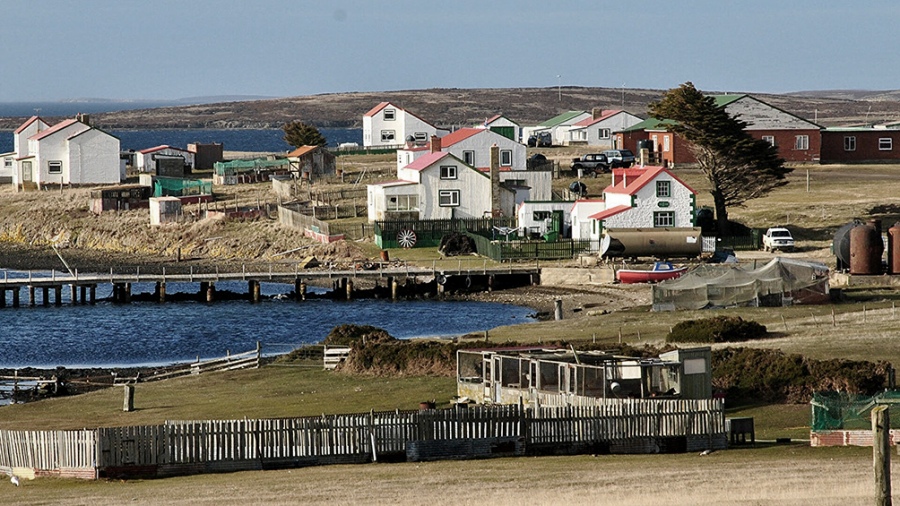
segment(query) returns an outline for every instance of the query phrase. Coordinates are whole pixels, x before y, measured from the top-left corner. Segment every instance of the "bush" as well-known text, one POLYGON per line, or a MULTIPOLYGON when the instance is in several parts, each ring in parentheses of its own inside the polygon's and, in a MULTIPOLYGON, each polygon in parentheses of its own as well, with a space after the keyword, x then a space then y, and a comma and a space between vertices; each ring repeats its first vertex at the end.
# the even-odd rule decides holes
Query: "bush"
POLYGON ((667 336, 667 342, 718 343, 744 341, 766 337, 767 331, 766 327, 754 321, 746 321, 739 317, 719 316, 698 320, 689 320, 681 322, 675 325, 667 336))
POLYGON ((370 325, 361 325, 345 324, 334 327, 322 343, 331 346, 347 346, 354 347, 359 344, 382 343, 397 341, 387 331, 370 325))

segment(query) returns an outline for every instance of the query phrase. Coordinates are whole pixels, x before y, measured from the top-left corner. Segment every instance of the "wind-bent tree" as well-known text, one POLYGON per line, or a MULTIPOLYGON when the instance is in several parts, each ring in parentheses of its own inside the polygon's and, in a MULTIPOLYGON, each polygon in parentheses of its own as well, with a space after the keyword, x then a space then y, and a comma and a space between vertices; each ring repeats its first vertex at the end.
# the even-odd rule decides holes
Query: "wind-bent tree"
POLYGON ((766 195, 773 189, 787 184, 786 175, 794 170, 784 166, 785 160, 779 157, 777 149, 766 141, 752 138, 745 130, 747 123, 728 113, 725 108, 717 105, 713 97, 704 95, 689 81, 679 87, 667 91, 659 101, 650 104, 649 111, 654 117, 676 121, 671 130, 687 140, 700 168, 710 183, 719 234, 729 233, 728 207, 743 205, 746 201, 766 195))
POLYGON ((285 134, 283 138, 288 144, 296 148, 304 145, 315 146, 324 146, 328 143, 326 139, 315 126, 297 120, 286 124, 282 128, 285 134))

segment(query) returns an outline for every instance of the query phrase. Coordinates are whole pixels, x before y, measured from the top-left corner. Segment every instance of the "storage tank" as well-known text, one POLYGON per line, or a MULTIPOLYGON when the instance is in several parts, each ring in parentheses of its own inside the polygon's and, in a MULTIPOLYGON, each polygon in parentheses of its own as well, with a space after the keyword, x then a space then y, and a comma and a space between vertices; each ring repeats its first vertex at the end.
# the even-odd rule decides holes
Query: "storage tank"
POLYGON ((835 232, 832 245, 832 251, 835 255, 837 260, 837 267, 839 271, 843 271, 849 269, 850 263, 850 230, 856 227, 862 226, 863 222, 855 220, 842 226, 835 232))
POLYGON ((888 259, 888 272, 891 274, 900 274, 900 222, 898 222, 888 229, 888 259))
POLYGON ((861 275, 873 275, 881 273, 881 260, 884 247, 881 237, 875 226, 870 224, 851 228, 850 233, 850 273, 861 275))
POLYGON ((698 257, 702 252, 701 228, 685 228, 607 229, 601 241, 600 248, 601 256, 606 258, 617 257, 652 257, 661 258, 684 257, 698 257))

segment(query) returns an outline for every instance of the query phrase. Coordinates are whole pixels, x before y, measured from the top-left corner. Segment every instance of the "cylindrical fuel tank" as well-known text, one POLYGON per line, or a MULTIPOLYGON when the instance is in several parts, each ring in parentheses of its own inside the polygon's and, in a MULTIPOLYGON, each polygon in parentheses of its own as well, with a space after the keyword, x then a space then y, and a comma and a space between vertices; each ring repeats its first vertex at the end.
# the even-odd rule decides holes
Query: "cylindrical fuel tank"
POLYGON ((649 228, 645 229, 635 228, 633 229, 607 229, 601 241, 600 247, 601 257, 654 257, 658 258, 695 257, 700 255, 702 251, 701 228, 675 228, 661 229, 649 228))
POLYGON ((881 260, 884 249, 882 240, 880 235, 874 226, 870 225, 866 225, 853 228, 850 231, 850 273, 861 275, 873 275, 881 273, 881 260))
POLYGON ((900 221, 888 229, 888 270, 890 274, 900 274, 900 221))
POLYGON ((855 220, 842 226, 835 232, 832 245, 832 251, 836 257, 838 270, 842 271, 848 269, 850 264, 850 230, 863 224, 860 220, 855 220))

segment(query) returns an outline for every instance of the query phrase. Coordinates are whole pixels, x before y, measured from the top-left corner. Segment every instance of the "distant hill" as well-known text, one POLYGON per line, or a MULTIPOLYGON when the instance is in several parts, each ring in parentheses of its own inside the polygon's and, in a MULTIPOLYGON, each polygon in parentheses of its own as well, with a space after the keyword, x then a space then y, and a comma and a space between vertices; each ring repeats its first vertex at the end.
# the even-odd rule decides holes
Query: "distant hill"
MULTIPOLYGON (((92 120, 98 127, 112 129, 135 128, 280 128, 284 123, 299 119, 321 127, 360 128, 363 114, 381 101, 390 101, 439 126, 454 127, 475 125, 499 112, 522 125, 532 125, 568 110, 623 109, 646 118, 648 104, 661 97, 665 90, 580 87, 544 88, 464 89, 457 88, 325 94, 274 99, 232 100, 161 107, 93 113, 92 120)), ((878 123, 900 120, 900 91, 857 91, 835 90, 774 94, 750 93, 755 97, 791 113, 824 126, 840 126, 867 122, 878 123)), ((0 119, 0 128, 13 129, 21 122, 21 118, 0 119)))

